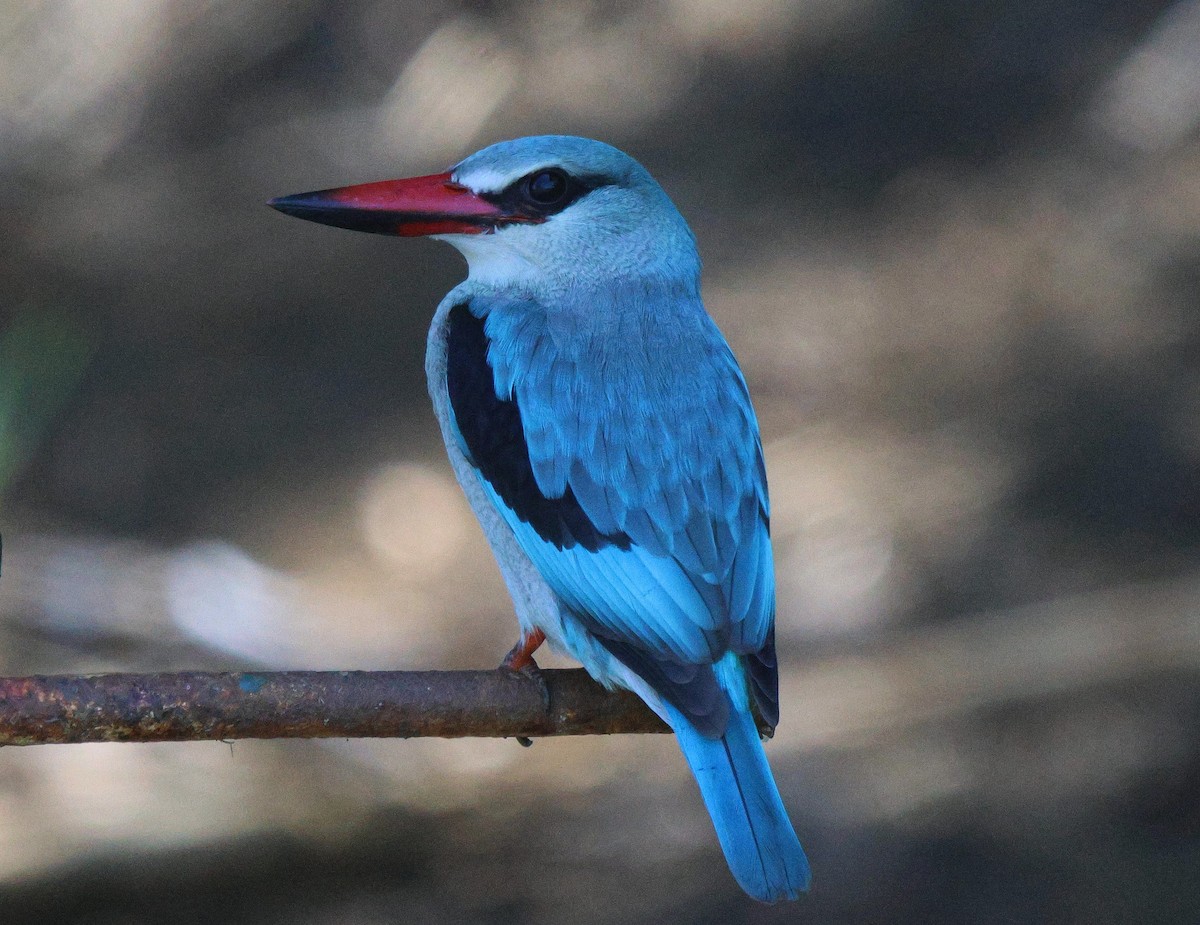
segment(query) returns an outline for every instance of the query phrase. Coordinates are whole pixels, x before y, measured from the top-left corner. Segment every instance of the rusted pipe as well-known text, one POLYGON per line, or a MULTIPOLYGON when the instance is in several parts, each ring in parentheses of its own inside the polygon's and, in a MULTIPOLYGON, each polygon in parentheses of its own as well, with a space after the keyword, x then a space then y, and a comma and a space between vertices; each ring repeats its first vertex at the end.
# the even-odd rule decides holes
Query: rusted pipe
POLYGON ((0 679, 0 746, 97 742, 136 742, 220 740, 251 738, 464 737, 468 736, 532 738, 541 736, 664 732, 668 729, 634 694, 605 691, 581 669, 542 671, 548 703, 538 682, 525 674, 501 669, 486 671, 288 672, 113 674, 86 677, 40 676, 0 679))

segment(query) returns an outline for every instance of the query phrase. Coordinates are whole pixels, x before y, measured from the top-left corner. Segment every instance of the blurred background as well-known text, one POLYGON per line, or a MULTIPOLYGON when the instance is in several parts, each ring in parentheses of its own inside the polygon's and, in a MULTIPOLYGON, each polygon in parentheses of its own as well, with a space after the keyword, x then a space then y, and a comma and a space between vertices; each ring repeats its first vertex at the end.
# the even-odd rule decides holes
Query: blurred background
POLYGON ((599 136, 642 159, 693 223, 706 261, 705 300, 740 357, 761 414, 774 508, 785 719, 768 752, 816 873, 812 896, 782 909, 751 904, 733 884, 674 742, 664 736, 562 741, 259 742, 11 748, 0 751, 0 919, 6 923, 771 922, 1183 922, 1200 920, 1200 54, 1200 2, 898 0, 537 2, 0 0, 0 521, 0 673, 15 674, 194 668, 444 668, 493 666, 515 639, 515 622, 494 563, 445 462, 423 383, 424 333, 437 301, 465 272, 447 246, 348 233, 286 219, 262 206, 277 194, 441 170, 488 142, 542 131, 599 136))

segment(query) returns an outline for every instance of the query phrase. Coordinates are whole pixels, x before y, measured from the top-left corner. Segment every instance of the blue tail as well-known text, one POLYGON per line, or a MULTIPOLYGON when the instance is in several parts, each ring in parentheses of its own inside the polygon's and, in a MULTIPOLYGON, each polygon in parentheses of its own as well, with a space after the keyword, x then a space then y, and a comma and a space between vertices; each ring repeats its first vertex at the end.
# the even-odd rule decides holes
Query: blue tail
POLYGON ((750 711, 733 710, 724 736, 715 739, 703 737, 674 707, 668 707, 672 726, 698 784, 731 871, 741 887, 753 898, 766 902, 797 898, 799 893, 808 889, 811 877, 809 864, 784 808, 750 711))

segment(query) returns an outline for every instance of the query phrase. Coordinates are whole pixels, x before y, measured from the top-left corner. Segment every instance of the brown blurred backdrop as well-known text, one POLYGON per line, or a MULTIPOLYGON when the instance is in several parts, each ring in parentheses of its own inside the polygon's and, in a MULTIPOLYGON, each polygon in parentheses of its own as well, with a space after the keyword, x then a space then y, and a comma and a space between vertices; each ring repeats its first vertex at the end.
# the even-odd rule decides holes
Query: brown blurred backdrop
POLYGON ((705 300, 742 359, 763 423, 774 508, 785 719, 768 753, 816 872, 812 897, 787 908, 756 907, 736 890, 674 743, 666 737, 557 742, 432 741, 43 747, 0 751, 0 922, 12 923, 783 922, 865 923, 1177 922, 1200 921, 1200 415, 1200 2, 889 0, 586 2, 194 2, 190 0, 0 0, 0 474, 5 561, 0 590, 0 671, 7 674, 220 667, 425 668, 493 665, 514 639, 515 624, 494 564, 444 461, 423 382, 424 331, 437 301, 464 273, 449 247, 308 227, 263 208, 273 195, 440 170, 490 141, 540 132, 587 134, 623 147, 648 165, 693 224, 706 261, 705 300))

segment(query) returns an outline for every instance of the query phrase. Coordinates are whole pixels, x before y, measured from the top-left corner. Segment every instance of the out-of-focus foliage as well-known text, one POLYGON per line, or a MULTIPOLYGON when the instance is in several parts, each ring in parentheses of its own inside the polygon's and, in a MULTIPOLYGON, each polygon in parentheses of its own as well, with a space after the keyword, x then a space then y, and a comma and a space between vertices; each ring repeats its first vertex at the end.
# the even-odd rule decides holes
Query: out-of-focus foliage
POLYGON ((88 344, 71 325, 47 312, 26 307, 14 313, 9 328, 0 334, 0 486, 7 485, 36 448, 38 443, 78 384, 88 355, 88 344))
POLYGON ((0 670, 10 674, 188 667, 459 667, 495 663, 516 633, 502 582, 443 458, 423 384, 424 332, 436 301, 462 275, 461 261, 441 244, 349 234, 287 220, 261 205, 276 194, 438 170, 492 140, 538 132, 586 133, 630 150, 659 178, 696 229, 705 260, 705 300, 739 354, 762 418, 773 502, 785 719, 768 752, 815 869, 815 893, 798 908, 752 907, 732 882, 674 744, 668 738, 554 742, 374 742, 48 748, 0 752, 0 921, 15 922, 741 922, 1191 921, 1200 917, 1200 626, 1200 321, 1200 2, 942 2, 862 0, 506 3, 159 0, 0 1, 0 521, 6 543, 0 598, 0 670))

